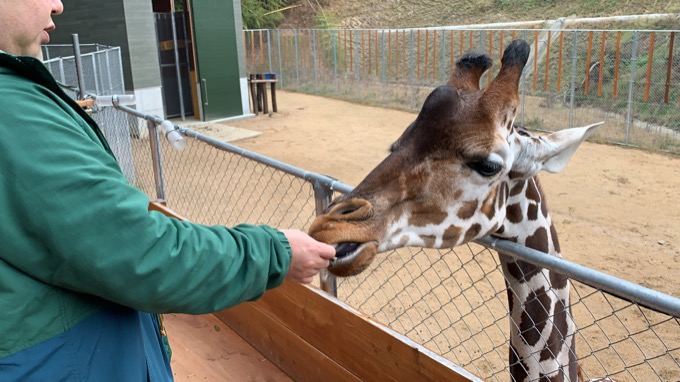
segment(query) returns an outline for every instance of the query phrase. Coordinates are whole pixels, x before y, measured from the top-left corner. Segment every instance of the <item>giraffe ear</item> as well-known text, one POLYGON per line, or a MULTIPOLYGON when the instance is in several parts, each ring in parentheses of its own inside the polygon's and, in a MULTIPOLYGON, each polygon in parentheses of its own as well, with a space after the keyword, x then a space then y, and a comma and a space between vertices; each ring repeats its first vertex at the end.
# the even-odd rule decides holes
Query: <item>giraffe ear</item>
POLYGON ((566 129, 545 136, 537 137, 521 137, 523 147, 516 159, 513 169, 529 177, 535 176, 539 171, 543 170, 552 173, 557 173, 563 170, 579 146, 584 141, 605 122, 600 122, 583 127, 566 129))

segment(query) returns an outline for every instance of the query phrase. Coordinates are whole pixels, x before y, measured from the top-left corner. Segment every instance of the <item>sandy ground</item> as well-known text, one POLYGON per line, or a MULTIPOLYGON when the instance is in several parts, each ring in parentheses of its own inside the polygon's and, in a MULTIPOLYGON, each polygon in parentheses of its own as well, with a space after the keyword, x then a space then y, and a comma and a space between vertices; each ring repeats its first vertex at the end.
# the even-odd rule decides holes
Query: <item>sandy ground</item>
MULTIPOLYGON (((559 234, 563 255, 573 261, 675 296, 680 296, 680 285, 675 274, 680 270, 680 204, 675 199, 680 186, 680 158, 621 147, 585 142, 563 173, 540 175, 548 199, 549 207, 559 234)), ((415 117, 415 113, 364 106, 331 99, 288 92, 279 92, 279 113, 228 123, 229 126, 262 133, 256 136, 231 142, 242 147, 307 170, 331 176, 354 186, 387 155, 387 148, 415 117)))

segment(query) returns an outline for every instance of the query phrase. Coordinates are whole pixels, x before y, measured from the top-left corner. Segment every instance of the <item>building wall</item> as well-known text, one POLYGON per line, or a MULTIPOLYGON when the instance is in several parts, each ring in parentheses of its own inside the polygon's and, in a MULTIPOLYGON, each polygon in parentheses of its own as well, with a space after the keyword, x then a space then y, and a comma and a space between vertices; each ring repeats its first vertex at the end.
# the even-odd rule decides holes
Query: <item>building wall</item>
POLYGON ((120 47, 123 64, 125 86, 128 93, 134 93, 139 104, 144 105, 145 112, 163 116, 162 94, 160 89, 161 83, 157 41, 151 0, 112 0, 108 1, 92 0, 64 0, 64 14, 54 17, 57 28, 51 35, 51 44, 72 44, 72 34, 77 33, 81 44, 94 43, 120 47))
POLYGON ((89 0, 64 0, 65 9, 63 14, 54 18, 57 28, 51 35, 51 42, 55 44, 70 44, 72 40, 71 34, 77 33, 81 43, 96 43, 121 47, 126 87, 129 90, 154 86, 160 86, 160 70, 158 66, 158 57, 154 23, 150 0, 113 0, 109 1, 89 0), (138 55, 144 58, 134 57, 138 55))

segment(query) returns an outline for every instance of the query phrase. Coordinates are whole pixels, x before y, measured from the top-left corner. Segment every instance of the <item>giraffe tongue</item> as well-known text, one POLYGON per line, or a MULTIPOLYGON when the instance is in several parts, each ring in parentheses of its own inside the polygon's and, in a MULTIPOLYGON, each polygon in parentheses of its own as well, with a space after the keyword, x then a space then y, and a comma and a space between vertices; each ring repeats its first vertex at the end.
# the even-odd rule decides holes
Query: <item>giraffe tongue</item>
POLYGON ((360 245, 360 243, 350 242, 344 242, 342 243, 338 243, 336 247, 336 256, 337 258, 341 258, 346 256, 354 252, 360 245))

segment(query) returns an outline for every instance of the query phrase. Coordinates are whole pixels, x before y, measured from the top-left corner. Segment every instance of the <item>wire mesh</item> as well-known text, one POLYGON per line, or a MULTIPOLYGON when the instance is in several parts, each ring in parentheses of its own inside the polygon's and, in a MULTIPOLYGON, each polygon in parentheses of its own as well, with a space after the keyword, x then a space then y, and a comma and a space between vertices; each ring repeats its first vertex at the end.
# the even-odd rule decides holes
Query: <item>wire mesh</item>
MULTIPOLYGON (((83 76, 85 93, 103 95, 125 94, 125 89, 120 48, 88 44, 80 45, 83 76)), ((44 63, 59 83, 77 89, 79 85, 73 46, 69 45, 42 45, 44 63)))
POLYGON ((533 47, 521 84, 521 106, 517 122, 535 130, 555 131, 567 127, 582 126, 597 121, 606 121, 605 126, 592 138, 599 141, 633 146, 656 151, 680 153, 680 47, 676 31, 631 31, 484 29, 469 30, 438 28, 423 29, 281 30, 244 30, 246 64, 248 73, 278 72, 280 88, 338 98, 355 102, 416 111, 433 88, 446 82, 456 59, 471 50, 487 53, 495 64, 481 79, 481 85, 485 87, 499 70, 503 49, 512 39, 523 38, 533 47))
MULTIPOLYGON (((471 243, 452 250, 405 248, 381 255, 367 271, 355 277, 339 280, 338 293, 341 300, 486 380, 499 381, 508 379, 509 316, 507 309, 507 290, 498 256, 482 245, 471 243)), ((206 224, 234 225, 246 223, 307 229, 315 214, 314 189, 310 182, 274 167, 193 138, 188 138, 187 148, 180 152, 173 150, 167 142, 160 140, 165 189, 169 206, 191 220, 206 224)), ((660 313, 572 279, 572 310, 578 327, 576 343, 580 363, 587 378, 610 376, 621 381, 676 381, 680 379, 680 311, 672 315, 660 313)), ((155 200, 154 170, 149 151, 150 143, 147 135, 134 137, 130 141, 136 185, 155 200)), ((126 128, 106 126, 127 123, 127 117, 108 118, 100 118, 105 131, 126 128)))

